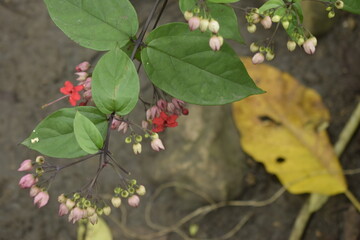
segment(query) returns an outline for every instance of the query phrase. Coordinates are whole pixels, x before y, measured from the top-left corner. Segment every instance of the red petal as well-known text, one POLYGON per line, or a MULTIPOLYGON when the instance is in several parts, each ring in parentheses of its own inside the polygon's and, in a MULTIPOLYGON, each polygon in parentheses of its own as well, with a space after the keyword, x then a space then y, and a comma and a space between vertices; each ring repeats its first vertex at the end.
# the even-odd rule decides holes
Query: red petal
POLYGON ((154 118, 152 122, 154 124, 159 125, 163 125, 165 121, 163 118, 159 117, 155 118, 154 118))
POLYGON ((168 123, 164 125, 167 127, 174 127, 178 126, 178 123, 176 122, 172 122, 174 123, 168 123))
POLYGON ((70 97, 70 98, 75 100, 76 101, 80 100, 81 98, 80 94, 77 92, 73 92, 70 97))
POLYGON ((74 87, 74 91, 78 92, 79 91, 83 90, 84 86, 83 85, 79 85, 74 87))
POLYGON ((156 127, 152 129, 152 131, 158 133, 156 132, 160 132, 164 131, 164 126, 163 125, 160 125, 156 126, 156 127))
POLYGON ((76 106, 76 100, 75 100, 70 97, 69 99, 69 103, 73 106, 76 106))
POLYGON ((167 118, 167 123, 169 124, 176 123, 176 121, 178 117, 178 116, 174 114, 170 116, 167 118))
POLYGON ((161 111, 163 112, 160 112, 160 118, 165 119, 163 120, 167 120, 168 116, 165 112, 161 111))
POLYGON ((61 87, 63 88, 60 88, 60 92, 65 95, 71 94, 70 93, 65 87, 61 87))

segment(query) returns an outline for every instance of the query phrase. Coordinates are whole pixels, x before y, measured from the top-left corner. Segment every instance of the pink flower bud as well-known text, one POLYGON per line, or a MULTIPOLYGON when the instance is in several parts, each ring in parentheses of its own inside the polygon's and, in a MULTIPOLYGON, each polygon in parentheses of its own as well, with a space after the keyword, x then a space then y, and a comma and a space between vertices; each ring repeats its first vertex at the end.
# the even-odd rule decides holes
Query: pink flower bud
POLYGON ((160 110, 165 111, 167 106, 167 102, 165 100, 161 99, 157 101, 157 105, 160 110))
POLYGON ((200 18, 196 16, 192 17, 191 17, 188 22, 189 27, 191 31, 193 31, 197 29, 198 27, 199 29, 200 23, 200 18))
POLYGON ((61 216, 63 216, 69 213, 69 209, 67 207, 64 203, 61 203, 59 207, 58 215, 61 216))
POLYGON ((120 126, 121 122, 121 121, 116 118, 113 118, 111 126, 111 129, 116 129, 120 126))
POLYGON ((215 35, 211 37, 209 41, 209 45, 213 51, 216 51, 220 50, 221 44, 222 46, 221 41, 221 40, 217 35, 216 37, 215 35))
POLYGON ((83 82, 84 90, 90 90, 91 88, 91 84, 92 78, 91 77, 87 77, 89 78, 85 78, 87 79, 83 82))
POLYGON ((143 129, 147 129, 149 124, 148 121, 143 120, 142 123, 142 127, 143 129))
POLYGON ((43 191, 45 192, 40 192, 35 196, 34 201, 34 205, 37 205, 39 209, 40 208, 44 206, 48 203, 49 199, 49 195, 47 191, 43 191))
POLYGON ((303 45, 304 50, 306 53, 311 55, 315 53, 315 48, 314 41, 310 39, 309 39, 305 41, 303 45))
POLYGON ((26 160, 24 160, 21 164, 17 171, 28 171, 32 170, 32 160, 28 159, 26 160))
POLYGON ((81 63, 76 66, 75 69, 76 71, 81 72, 87 71, 90 67, 91 66, 89 62, 85 61, 81 63))
POLYGON ((71 210, 68 218, 68 221, 74 223, 78 221, 83 218, 84 213, 83 210, 78 207, 75 207, 75 208, 71 210))
POLYGON ((153 120, 154 118, 159 116, 161 111, 159 107, 155 106, 151 107, 151 108, 147 110, 146 115, 147 120, 153 120))
POLYGON ((32 175, 34 174, 28 174, 24 176, 20 179, 19 184, 19 186, 22 188, 29 188, 33 186, 33 185, 39 180, 32 175))
POLYGON ((33 185, 30 189, 30 197, 35 197, 40 191, 41 193, 41 189, 35 185, 33 185))
POLYGON ((78 75, 78 78, 75 80, 80 81, 85 81, 87 79, 88 75, 88 73, 86 72, 77 72, 74 74, 78 75))
POLYGON ((170 113, 174 113, 175 109, 176 109, 174 104, 172 102, 168 102, 170 103, 167 103, 167 111, 170 113))
POLYGON ((179 99, 175 98, 173 98, 172 101, 173 105, 174 103, 175 108, 180 109, 180 111, 185 104, 185 102, 179 99))
POLYGON ((88 90, 84 92, 83 95, 84 99, 88 100, 87 101, 91 100, 92 96, 92 91, 90 90, 88 90))
POLYGON ((208 27, 211 32, 216 34, 218 33, 220 28, 219 24, 216 20, 212 19, 211 19, 209 23, 209 26, 208 27))
POLYGON ((128 123, 127 123, 123 121, 124 122, 121 122, 118 128, 119 133, 121 131, 123 131, 124 135, 125 134, 128 128, 128 123))
POLYGON ((272 20, 271 20, 270 16, 265 16, 261 21, 262 26, 266 29, 267 29, 271 28, 272 24, 272 20))
POLYGON ((165 150, 165 148, 161 140, 162 139, 157 138, 153 138, 155 139, 152 139, 151 144, 152 149, 156 151, 165 150))
POLYGON ((263 54, 258 52, 258 53, 255 54, 252 59, 253 64, 259 64, 263 62, 264 62, 265 58, 263 54))
POLYGON ((128 203, 131 207, 135 207, 135 208, 139 206, 140 202, 140 198, 136 195, 134 195, 128 198, 128 203))

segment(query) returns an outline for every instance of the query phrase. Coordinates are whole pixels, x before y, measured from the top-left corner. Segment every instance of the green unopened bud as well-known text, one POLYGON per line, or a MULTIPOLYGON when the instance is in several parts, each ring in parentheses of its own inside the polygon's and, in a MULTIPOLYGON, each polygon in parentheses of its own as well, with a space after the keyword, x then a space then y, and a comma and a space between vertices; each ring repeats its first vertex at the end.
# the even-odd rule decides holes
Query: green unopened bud
POLYGON ((132 142, 132 138, 130 137, 126 137, 125 139, 125 143, 129 143, 128 144, 132 142))
POLYGON ((336 8, 338 9, 342 9, 344 6, 344 2, 340 0, 337 0, 335 3, 336 8))
POLYGON ((311 40, 316 48, 317 45, 317 41, 316 37, 313 36, 309 38, 310 42, 311 40))
POLYGON ((42 156, 37 156, 35 161, 37 161, 35 162, 41 165, 45 162, 45 158, 42 156))
POLYGON ((194 8, 193 12, 196 13, 200 13, 200 9, 198 8, 194 8))
POLYGON ((151 139, 158 139, 159 137, 160 136, 156 133, 155 133, 151 135, 151 139))
POLYGON ((282 25, 285 30, 288 29, 290 23, 288 22, 290 21, 282 21, 282 25))
POLYGON ((142 185, 140 185, 138 189, 137 188, 136 193, 140 196, 142 196, 146 194, 146 190, 144 186, 142 185))
POLYGON ((150 134, 146 133, 144 136, 145 138, 149 138, 150 136, 150 134))
POLYGON ((200 27, 199 27, 201 32, 205 32, 208 28, 209 24, 209 20, 207 19, 201 19, 200 22, 200 27))
POLYGON ((287 47, 290 52, 291 50, 291 52, 295 50, 296 46, 296 43, 293 41, 288 41, 287 43, 287 47))
POLYGON ((330 11, 328 14, 328 18, 334 18, 335 16, 335 12, 334 11, 330 11))
POLYGON ((275 56, 272 51, 270 51, 266 53, 266 60, 269 61, 273 60, 275 56))
POLYGON ((120 194, 122 190, 120 187, 116 187, 114 190, 115 195, 116 194, 120 194))
POLYGON ((58 196, 58 202, 61 203, 65 203, 67 199, 64 194, 62 194, 58 196))
POLYGON ((87 214, 89 217, 93 215, 93 213, 94 215, 96 211, 95 208, 91 207, 87 207, 89 208, 86 208, 87 214))
POLYGON ((138 142, 138 143, 142 141, 142 136, 141 135, 137 135, 135 138, 136 142, 138 142))
POLYGON ((251 24, 247 26, 247 29, 249 33, 254 33, 256 30, 256 25, 255 24, 251 24))
POLYGON ((298 38, 297 43, 299 46, 303 45, 304 41, 305 41, 303 37, 299 37, 301 38, 298 38))
POLYGON ((119 197, 113 197, 111 200, 113 206, 116 208, 120 207, 121 203, 121 198, 119 197))
POLYGON ((274 15, 271 20, 273 21, 271 22, 279 22, 281 19, 282 18, 278 15, 274 15))
POLYGON ((134 194, 135 193, 135 189, 133 187, 129 187, 128 190, 128 191, 130 194, 134 194))
POLYGON ((97 207, 96 212, 98 215, 102 215, 104 212, 102 208, 98 208, 97 207))
POLYGON ((330 7, 329 5, 326 9, 326 11, 331 11, 332 9, 331 5, 330 7))
POLYGON ((250 46, 250 51, 253 52, 253 53, 258 51, 259 50, 259 46, 255 43, 252 43, 250 46))
POLYGON ((37 175, 40 176, 44 173, 44 171, 42 167, 37 167, 35 172, 36 172, 37 175))
POLYGON ((132 186, 137 184, 137 180, 136 179, 132 179, 130 182, 130 183, 132 186))
POLYGON ((75 201, 76 200, 77 200, 82 196, 78 193, 74 193, 73 197, 75 201))
POLYGON ((89 207, 91 206, 91 202, 89 200, 85 200, 84 202, 84 206, 88 208, 89 207))
POLYGON ((259 51, 262 52, 266 52, 266 48, 264 46, 260 46, 259 51))
POLYGON ((110 206, 105 206, 103 209, 103 213, 107 216, 109 216, 111 212, 111 210, 110 206))
POLYGON ((189 11, 185 11, 184 14, 184 19, 185 17, 186 21, 190 21, 188 20, 193 17, 193 13, 189 11))
POLYGON ((121 197, 126 198, 129 196, 129 192, 127 190, 123 190, 121 193, 121 197))

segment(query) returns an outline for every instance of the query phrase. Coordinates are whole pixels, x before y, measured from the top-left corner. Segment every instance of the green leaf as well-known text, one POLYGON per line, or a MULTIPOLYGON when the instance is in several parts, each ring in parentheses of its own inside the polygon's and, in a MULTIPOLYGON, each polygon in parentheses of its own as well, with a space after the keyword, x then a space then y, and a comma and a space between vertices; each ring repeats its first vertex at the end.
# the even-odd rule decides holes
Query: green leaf
MULTIPOLYGON (((219 4, 210 2, 206 2, 211 17, 218 21, 220 26, 219 35, 220 35, 227 39, 231 39, 236 41, 240 43, 245 43, 240 33, 238 24, 237 17, 232 7, 223 4, 219 4)), ((180 0, 179 5, 182 12, 193 9, 196 5, 197 0, 180 0)))
POLYGON ((84 223, 79 225, 77 235, 77 240, 111 240, 113 239, 111 231, 109 227, 105 221, 101 218, 99 216, 97 224, 93 225, 89 222, 86 224, 84 223))
POLYGON ((121 47, 125 45, 136 33, 138 29, 138 22, 135 10, 128 0, 112 1, 86 0, 44 0, 47 6, 50 16, 56 25, 70 38, 82 46, 96 50, 107 50, 114 49, 116 46, 121 47))
POLYGON ((281 6, 285 6, 285 4, 283 0, 268 0, 267 2, 262 5, 259 9, 260 14, 262 14, 266 11, 270 9, 277 8, 281 6))
POLYGON ((295 2, 294 2, 292 6, 293 6, 293 14, 297 15, 299 17, 300 23, 303 23, 303 13, 301 5, 301 2, 299 1, 295 2))
POLYGON ((209 2, 218 3, 232 3, 240 1, 241 0, 208 0, 209 2))
POLYGON ((102 148, 104 140, 101 134, 94 124, 86 117, 79 112, 77 112, 75 116, 74 123, 73 122, 74 127, 74 131, 75 137, 80 147, 86 152, 90 154, 94 154, 96 153, 102 148))
POLYGON ((74 158, 89 155, 79 145, 75 137, 73 124, 76 112, 78 111, 92 122, 101 133, 102 137, 106 137, 107 127, 107 117, 96 108, 95 107, 85 106, 87 107, 63 108, 53 113, 41 121, 28 138, 21 143, 30 148, 50 157, 61 158, 74 158), (38 139, 38 142, 35 140, 38 139))
POLYGON ((344 10, 352 13, 359 14, 360 14, 360 1, 358 0, 343 0, 344 4, 344 8, 341 10, 344 10))
POLYGON ((214 53, 209 46, 209 36, 198 31, 194 32, 190 32, 186 24, 180 23, 171 23, 160 27, 151 33, 146 40, 147 47, 142 50, 141 56, 145 70, 150 79, 155 85, 171 95, 175 97, 191 103, 202 105, 220 105, 239 100, 251 95, 263 93, 263 91, 256 87, 239 58, 236 54, 225 42, 220 51, 214 53))
POLYGON ((134 108, 138 100, 139 92, 140 88, 138 75, 133 63, 126 53, 119 49, 115 49, 110 51, 103 56, 101 58, 94 69, 92 77, 92 96, 95 103, 101 112, 108 114, 115 112, 119 115, 126 115, 134 108))

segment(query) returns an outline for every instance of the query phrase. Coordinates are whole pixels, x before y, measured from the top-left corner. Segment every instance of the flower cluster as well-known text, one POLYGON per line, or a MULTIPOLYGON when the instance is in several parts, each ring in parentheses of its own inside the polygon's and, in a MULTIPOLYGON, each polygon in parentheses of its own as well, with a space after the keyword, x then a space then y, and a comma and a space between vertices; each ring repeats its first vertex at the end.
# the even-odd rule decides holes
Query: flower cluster
POLYGON ((92 100, 91 83, 92 80, 91 73, 88 73, 88 69, 89 70, 91 66, 89 62, 85 61, 76 66, 75 69, 78 72, 74 73, 79 77, 75 80, 79 81, 79 86, 83 86, 84 91, 83 95, 84 101, 80 103, 81 106, 85 106, 92 100))
POLYGON ((265 58, 268 61, 270 61, 274 59, 275 55, 273 49, 269 47, 261 46, 260 46, 256 43, 252 43, 250 46, 250 51, 254 53, 255 53, 252 59, 253 64, 259 64, 263 62, 264 62, 265 58))
POLYGON ((342 9, 344 6, 344 2, 340 0, 338 0, 334 2, 328 2, 324 3, 329 5, 326 7, 326 11, 328 11, 328 18, 334 18, 335 16, 335 8, 340 9, 342 9))
POLYGON ((192 31, 198 29, 202 32, 210 31, 212 35, 209 41, 209 45, 212 50, 215 51, 219 51, 224 41, 223 37, 218 34, 220 29, 220 27, 219 22, 212 18, 207 16, 206 13, 202 14, 199 8, 197 7, 190 11, 185 11, 184 14, 184 18, 188 21, 189 29, 192 31))
POLYGON ((18 169, 18 171, 22 172, 25 171, 33 171, 35 168, 35 173, 29 173, 25 175, 21 178, 19 182, 19 186, 24 189, 30 189, 30 197, 34 197, 34 205, 36 205, 40 208, 44 206, 48 203, 49 197, 49 195, 47 191, 43 188, 37 185, 39 181, 39 176, 40 178, 43 172, 44 172, 43 167, 45 160, 43 156, 38 156, 34 162, 30 159, 28 159, 23 161, 18 169))
POLYGON ((122 202, 122 198, 127 199, 129 206, 134 207, 138 207, 140 203, 140 197, 138 196, 142 196, 146 194, 146 190, 144 186, 142 185, 137 185, 137 181, 134 179, 130 181, 129 181, 127 186, 126 189, 120 187, 116 187, 114 190, 114 195, 111 200, 113 206, 116 208, 120 207, 120 206, 122 202))

